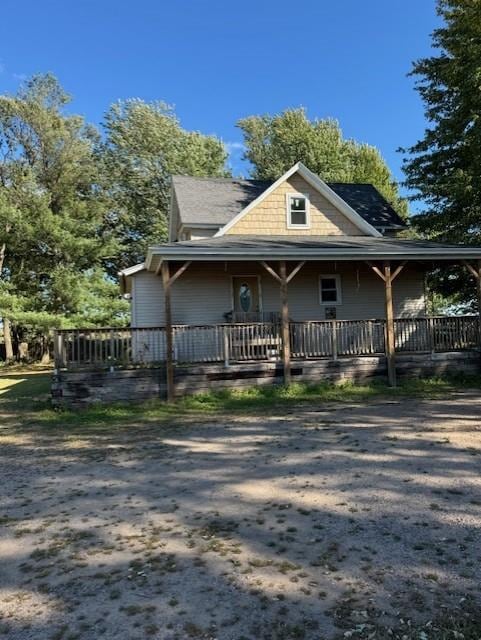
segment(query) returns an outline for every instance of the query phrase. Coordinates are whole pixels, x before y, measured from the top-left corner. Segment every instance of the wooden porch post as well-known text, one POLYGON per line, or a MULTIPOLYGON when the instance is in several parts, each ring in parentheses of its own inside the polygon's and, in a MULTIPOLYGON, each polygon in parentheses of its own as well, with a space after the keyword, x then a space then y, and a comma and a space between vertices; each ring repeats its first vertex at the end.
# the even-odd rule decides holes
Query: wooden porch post
POLYGON ((392 285, 391 267, 389 262, 385 262, 383 266, 383 271, 385 286, 385 305, 386 327, 386 352, 388 375, 388 382, 391 387, 396 387, 395 345, 394 315, 393 310, 392 285))
POLYGON ((167 401, 172 402, 175 394, 174 379, 173 337, 172 317, 171 304, 171 286, 187 269, 190 265, 191 261, 185 262, 176 272, 171 275, 169 261, 162 260, 156 270, 156 276, 161 272, 164 294, 165 328, 166 336, 166 372, 167 394, 167 401))
POLYGON ((170 270, 168 261, 164 260, 161 265, 161 271, 164 294, 165 331, 166 333, 166 373, 167 395, 167 402, 172 402, 174 398, 174 379, 173 356, 173 340, 172 325, 170 275, 170 270))
POLYGON ((286 261, 281 261, 279 265, 280 287, 281 315, 281 328, 282 350, 284 377, 284 381, 285 385, 289 385, 291 381, 290 343, 289 320, 288 295, 288 285, 286 265, 286 261))
POLYGON ((392 387, 396 386, 395 346, 395 331, 393 307, 392 284, 395 279, 402 271, 406 263, 404 262, 397 267, 394 272, 391 272, 391 264, 387 261, 383 263, 383 269, 381 270, 376 266, 369 262, 367 263, 376 274, 384 281, 385 287, 385 310, 386 324, 385 343, 389 385, 392 387))
POLYGON ((288 296, 288 284, 299 272, 306 262, 303 261, 298 263, 287 276, 286 261, 280 261, 279 266, 279 274, 264 261, 260 261, 265 270, 280 283, 281 318, 281 333, 282 355, 284 375, 284 384, 289 385, 291 381, 291 361, 290 340, 289 319, 288 296))
POLYGON ((463 263, 474 277, 476 282, 477 297, 478 317, 479 341, 479 346, 481 349, 481 260, 476 260, 476 265, 474 268, 468 261, 463 261, 463 263))
POLYGON ((476 271, 477 275, 476 280, 476 290, 478 301, 478 312, 479 334, 479 345, 481 349, 481 260, 476 260, 476 271))

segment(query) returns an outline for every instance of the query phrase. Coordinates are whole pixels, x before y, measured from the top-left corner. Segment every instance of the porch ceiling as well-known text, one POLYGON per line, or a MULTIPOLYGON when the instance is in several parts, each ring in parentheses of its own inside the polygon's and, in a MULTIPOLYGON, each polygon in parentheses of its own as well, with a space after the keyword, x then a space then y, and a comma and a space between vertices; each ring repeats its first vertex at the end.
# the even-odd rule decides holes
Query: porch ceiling
POLYGON ((145 266, 149 270, 155 271, 162 260, 219 261, 268 260, 301 260, 306 261, 333 260, 340 261, 379 260, 452 261, 481 259, 481 247, 477 246, 444 244, 420 240, 358 236, 268 236, 264 237, 240 236, 231 235, 192 241, 167 243, 149 248, 145 266))

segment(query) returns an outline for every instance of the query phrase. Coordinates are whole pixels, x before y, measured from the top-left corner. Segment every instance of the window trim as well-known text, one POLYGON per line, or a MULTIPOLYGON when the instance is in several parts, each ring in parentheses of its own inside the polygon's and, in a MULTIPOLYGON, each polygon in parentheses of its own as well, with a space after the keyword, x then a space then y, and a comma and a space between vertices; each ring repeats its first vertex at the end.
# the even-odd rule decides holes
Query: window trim
POLYGON ((319 302, 321 306, 325 307, 342 305, 342 297, 341 278, 340 274, 319 274, 319 302), (322 301, 322 279, 334 279, 336 283, 336 301, 322 301))
POLYGON ((296 192, 287 192, 286 195, 286 206, 287 228, 290 229, 310 229, 310 200, 309 195, 305 193, 296 192), (290 199, 296 197, 301 197, 305 199, 306 205, 306 223, 301 225, 299 224, 293 224, 291 220, 291 210, 290 199))

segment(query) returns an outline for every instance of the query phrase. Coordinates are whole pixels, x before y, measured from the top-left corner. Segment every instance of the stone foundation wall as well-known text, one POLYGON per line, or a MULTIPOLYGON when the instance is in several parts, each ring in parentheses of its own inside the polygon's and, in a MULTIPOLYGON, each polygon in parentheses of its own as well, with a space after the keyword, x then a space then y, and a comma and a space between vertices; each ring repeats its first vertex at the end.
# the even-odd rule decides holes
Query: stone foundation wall
MULTIPOLYGON (((52 398, 54 406, 65 407, 80 407, 98 403, 125 402, 139 402, 155 398, 166 399, 166 377, 164 368, 145 368, 141 369, 105 371, 62 371, 54 375, 52 383, 52 398)), ((179 396, 227 388, 244 388, 269 384, 283 384, 282 364, 278 362, 256 362, 226 367, 220 364, 179 366, 175 370, 175 393, 179 396)), ((386 360, 384 356, 316 360, 292 361, 292 381, 315 383, 323 381, 335 382, 348 379, 357 382, 365 382, 374 379, 385 379, 387 375, 386 360)), ((412 355, 397 354, 396 367, 398 377, 426 377, 461 373, 473 375, 481 372, 480 353, 475 351, 412 355)))

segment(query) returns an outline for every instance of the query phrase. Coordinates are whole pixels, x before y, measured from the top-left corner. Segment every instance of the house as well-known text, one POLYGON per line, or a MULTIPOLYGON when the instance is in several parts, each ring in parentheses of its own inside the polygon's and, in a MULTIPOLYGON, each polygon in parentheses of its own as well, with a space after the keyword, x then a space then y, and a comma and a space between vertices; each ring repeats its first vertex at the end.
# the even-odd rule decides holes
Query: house
MULTIPOLYGON (((394 318, 426 317, 425 273, 434 263, 481 259, 481 248, 447 245, 398 237, 407 225, 373 186, 368 184, 327 184, 300 162, 274 182, 213 178, 173 177, 169 242, 150 247, 145 262, 122 271, 122 289, 132 295, 132 327, 139 328, 168 324, 185 325, 213 325, 224 323, 275 321, 283 316, 285 324, 329 320, 343 321, 385 319, 389 330, 394 318)), ((394 352, 395 335, 388 336, 388 351, 394 352)), ((479 276, 479 268, 468 263, 473 273, 479 276)))
MULTIPOLYGON (((172 319, 175 324, 198 324, 221 323, 231 319, 256 321, 279 313, 278 283, 261 263, 286 259, 294 266, 300 261, 306 262, 293 279, 289 292, 289 315, 293 320, 364 319, 384 317, 384 293, 377 276, 364 260, 403 258, 406 249, 426 251, 426 245, 396 241, 396 235, 406 227, 405 223, 371 184, 326 184, 300 163, 273 183, 261 181, 177 176, 172 177, 172 200, 168 243, 150 248, 146 261, 122 272, 124 290, 132 295, 132 327, 157 326, 165 321, 164 299, 159 267, 161 260, 193 262, 172 289, 172 319)), ((423 266, 413 262, 399 276, 394 297, 394 313, 400 317, 426 314, 426 301, 423 266)))
POLYGON ((427 318, 425 273, 434 266, 463 263, 475 278, 481 300, 481 247, 448 245, 401 237, 407 225, 371 184, 327 184, 299 162, 273 182, 219 178, 172 177, 169 241, 149 248, 144 262, 121 271, 121 290, 131 298, 131 327, 127 340, 111 329, 110 337, 100 337, 100 348, 91 346, 92 336, 59 334, 63 346, 59 346, 59 367, 85 359, 94 364, 106 357, 110 363, 164 363, 168 397, 193 389, 224 385, 258 384, 273 379, 289 382, 294 378, 310 380, 337 377, 360 377, 386 373, 391 384, 396 384, 396 371, 421 375, 427 371, 436 373, 466 364, 479 369, 480 317, 427 318))

